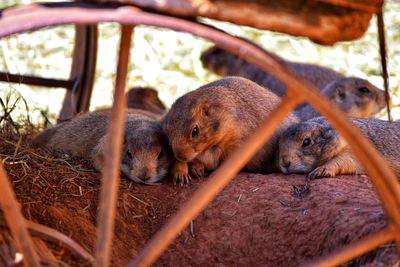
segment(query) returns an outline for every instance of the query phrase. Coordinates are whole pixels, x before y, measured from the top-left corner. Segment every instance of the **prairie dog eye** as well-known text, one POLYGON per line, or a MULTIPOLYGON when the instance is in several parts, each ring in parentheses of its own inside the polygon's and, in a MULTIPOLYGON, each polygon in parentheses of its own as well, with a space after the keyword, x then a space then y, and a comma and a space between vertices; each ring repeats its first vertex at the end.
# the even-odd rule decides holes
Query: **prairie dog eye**
POLYGON ((197 125, 192 129, 191 137, 192 135, 192 139, 193 138, 197 137, 199 133, 199 129, 197 125))
POLYGON ((159 160, 165 156, 165 154, 163 150, 162 149, 158 155, 157 159, 159 160))
POLYGON ((346 97, 345 93, 341 92, 338 94, 340 100, 344 100, 346 97))
POLYGON ((126 156, 130 159, 132 159, 132 154, 129 149, 128 149, 126 153, 126 156))
POLYGON ((361 87, 357 89, 359 90, 358 91, 362 93, 368 93, 371 91, 366 87, 361 87))
POLYGON ((302 146, 303 148, 309 146, 311 143, 311 139, 309 138, 305 138, 303 141, 302 146))

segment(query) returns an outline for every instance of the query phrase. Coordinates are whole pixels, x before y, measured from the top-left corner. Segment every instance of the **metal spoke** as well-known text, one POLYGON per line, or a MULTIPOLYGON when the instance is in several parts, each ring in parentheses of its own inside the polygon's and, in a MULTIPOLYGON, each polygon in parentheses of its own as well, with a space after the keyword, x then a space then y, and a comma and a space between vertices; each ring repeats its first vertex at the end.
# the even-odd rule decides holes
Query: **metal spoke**
POLYGON ((381 245, 389 242, 394 239, 395 233, 392 226, 390 226, 373 234, 359 241, 353 243, 336 251, 329 255, 303 265, 304 267, 309 266, 316 266, 323 267, 334 266, 338 266, 345 263, 374 249, 381 245))
POLYGON ((114 95, 114 101, 109 122, 105 152, 105 162, 103 170, 100 197, 100 205, 98 219, 97 238, 95 258, 95 266, 108 266, 110 261, 115 215, 117 196, 120 181, 119 176, 119 169, 121 158, 121 154, 124 128, 126 100, 125 97, 125 88, 129 58, 129 54, 131 42, 132 26, 122 26, 122 30, 117 70, 116 85, 114 95))
POLYGON ((26 226, 26 222, 22 214, 21 214, 19 205, 16 199, 14 194, 3 164, 0 159, 0 200, 1 208, 3 211, 8 225, 14 238, 18 248, 23 256, 22 260, 26 266, 39 267, 39 259, 35 251, 33 243, 26 226))

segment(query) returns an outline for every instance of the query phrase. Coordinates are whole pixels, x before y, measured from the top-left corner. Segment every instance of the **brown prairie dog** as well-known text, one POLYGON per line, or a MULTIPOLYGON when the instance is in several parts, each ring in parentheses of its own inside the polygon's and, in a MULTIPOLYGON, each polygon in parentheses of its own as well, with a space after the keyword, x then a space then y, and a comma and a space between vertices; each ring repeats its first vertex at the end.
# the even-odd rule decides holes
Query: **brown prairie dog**
MULTIPOLYGON (((142 110, 126 109, 126 116, 124 142, 122 151, 121 170, 124 174, 134 181, 140 183, 145 183, 149 184, 157 182, 164 178, 168 171, 172 156, 168 145, 168 141, 162 130, 161 126, 156 120, 158 117, 142 110)), ((106 134, 110 110, 101 110, 83 114, 63 123, 61 123, 52 128, 45 130, 36 137, 33 141, 34 145, 90 159, 97 170, 101 170, 104 157, 104 145, 106 141, 106 134)))
MULTIPOLYGON (((341 78, 331 82, 322 89, 321 93, 326 96, 329 100, 335 104, 350 117, 361 118, 370 118, 376 114, 385 107, 385 95, 384 91, 374 86, 366 80, 349 76, 348 78, 341 78)), ((295 113, 298 118, 303 121, 319 116, 319 113, 309 105, 305 104, 296 109, 295 113)))
MULTIPOLYGON (((254 132, 271 112, 282 101, 279 97, 251 81, 240 77, 227 77, 201 87, 177 99, 163 119, 162 124, 164 131, 168 137, 175 157, 178 161, 173 165, 172 170, 174 178, 182 183, 190 180, 189 167, 191 173, 197 176, 203 175, 204 169, 213 170, 254 132)), ((285 129, 297 121, 296 117, 290 114, 283 122, 280 127, 267 144, 263 146, 244 168, 246 170, 260 172, 268 172, 274 170, 275 152, 279 134, 285 129)))
POLYGON ((130 108, 140 109, 148 111, 156 114, 161 116, 165 114, 167 110, 163 102, 159 99, 158 92, 154 89, 146 87, 136 87, 129 89, 126 94, 127 100, 127 107, 130 108))
MULTIPOLYGON (((268 88, 273 92, 279 96, 285 96, 286 85, 271 74, 266 72, 256 65, 252 64, 233 54, 220 48, 214 46, 203 52, 200 59, 203 65, 203 67, 221 76, 240 76, 253 81, 264 87, 268 88)), ((333 81, 344 77, 343 75, 331 69, 317 65, 291 62, 280 59, 286 63, 288 68, 321 90, 328 84, 333 81)))
MULTIPOLYGON (((279 141, 279 147, 276 165, 284 173, 306 173, 310 178, 335 176, 341 174, 365 174, 364 170, 362 166, 353 154, 348 144, 329 123, 327 120, 321 117, 317 117, 290 127, 283 133, 279 141)), ((400 177, 400 122, 391 122, 375 119, 352 119, 352 121, 370 140, 384 157, 399 179, 400 177)))
MULTIPOLYGON (((285 61, 289 69, 321 90, 322 95, 323 94, 351 117, 367 118, 371 117, 380 111, 385 105, 385 96, 384 91, 374 86, 366 80, 354 77, 345 77, 341 74, 328 68, 312 64, 296 63, 285 61)), ((272 74, 267 73, 257 66, 246 61, 229 52, 216 47, 212 47, 202 54, 201 59, 204 67, 222 76, 237 75, 247 78, 269 89, 277 95, 282 96, 285 94, 286 87, 284 83, 275 78, 272 74)), ((296 114, 300 120, 306 120, 320 115, 309 105, 303 105, 296 109, 296 114)))

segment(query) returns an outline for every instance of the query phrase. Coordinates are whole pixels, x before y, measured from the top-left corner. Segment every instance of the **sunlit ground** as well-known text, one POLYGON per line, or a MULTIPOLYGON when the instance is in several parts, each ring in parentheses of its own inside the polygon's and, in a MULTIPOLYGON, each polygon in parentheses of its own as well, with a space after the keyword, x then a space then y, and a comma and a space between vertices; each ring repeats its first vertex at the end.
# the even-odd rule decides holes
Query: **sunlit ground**
MULTIPOLYGON (((150 86, 157 89, 162 100, 170 106, 177 97, 206 83, 219 78, 203 69, 199 60, 201 52, 213 44, 187 34, 153 27, 136 27, 134 32, 128 86, 150 86)), ((379 51, 377 37, 376 20, 372 19, 367 33, 361 39, 351 42, 344 42, 328 47, 315 44, 304 38, 298 38, 283 34, 257 30, 247 27, 241 27, 226 23, 207 21, 231 33, 254 41, 270 51, 292 61, 313 63, 329 67, 350 76, 356 76, 367 79, 383 89, 383 84, 381 76, 379 51)), ((0 39, 0 71, 46 77, 67 79, 69 75, 74 34, 74 26, 68 25, 0 39)), ((119 28, 117 24, 104 23, 99 26, 99 42, 97 70, 91 109, 111 105, 113 84, 115 76, 117 50, 119 39, 119 28)), ((388 49, 390 81, 393 107, 392 112, 395 118, 400 118, 400 44, 400 20, 398 16, 400 9, 400 4, 390 1, 385 8, 385 18, 388 49)), ((19 93, 25 98, 32 112, 37 108, 47 110, 54 118, 59 110, 63 99, 64 89, 46 89, 17 84, 0 83, 0 97, 11 93, 14 97, 19 93)), ((5 1, 0 6, 8 6, 18 3, 29 3, 35 1, 5 1)), ((386 114, 382 112, 381 117, 386 119, 386 114)))

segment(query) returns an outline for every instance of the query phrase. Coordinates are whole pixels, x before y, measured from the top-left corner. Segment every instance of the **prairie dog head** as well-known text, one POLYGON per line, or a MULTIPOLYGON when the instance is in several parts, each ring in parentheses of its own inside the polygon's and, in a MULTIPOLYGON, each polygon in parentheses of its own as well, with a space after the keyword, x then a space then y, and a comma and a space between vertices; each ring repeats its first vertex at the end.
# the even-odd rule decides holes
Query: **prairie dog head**
POLYGON ((195 98, 190 98, 187 94, 176 101, 167 115, 162 122, 164 131, 168 137, 175 157, 180 161, 189 162, 196 158, 200 153, 217 144, 222 138, 223 133, 221 130, 222 125, 221 120, 224 116, 220 107, 212 105, 201 99, 195 98))
MULTIPOLYGON (((259 75, 264 76, 261 74, 268 74, 263 71, 257 66, 250 63, 240 56, 234 54, 228 51, 223 49, 216 46, 212 46, 206 50, 201 54, 200 60, 202 63, 203 68, 207 69, 212 72, 220 76, 242 76, 248 78, 252 77, 251 80, 260 78, 259 75)), ((263 50, 263 48, 255 43, 243 38, 238 37, 243 41, 247 42, 253 46, 256 46, 263 50)), ((282 63, 284 63, 281 58, 272 54, 268 54, 282 63)), ((264 52, 268 53, 267 51, 264 52)))
MULTIPOLYGON (((252 91, 265 93, 265 90, 252 82, 243 78, 237 77, 228 77, 210 83, 203 86, 182 96, 176 100, 169 111, 161 121, 164 131, 170 142, 175 158, 184 162, 189 162, 205 151, 211 149, 215 151, 225 151, 229 146, 233 146, 237 143, 242 131, 248 131, 246 126, 238 127, 238 123, 246 118, 253 119, 249 114, 252 113, 244 109, 243 99, 247 97, 252 98, 252 91), (253 88, 251 86, 257 86, 253 88)), ((221 159, 224 153, 219 153, 221 159)), ((257 116, 257 112, 254 112, 255 116, 257 116)), ((242 124, 248 124, 247 121, 242 124)))
POLYGON ((215 46, 213 46, 202 53, 200 59, 204 68, 209 70, 214 73, 221 76, 227 76, 228 74, 228 66, 227 62, 230 59, 226 57, 228 53, 226 51, 215 46))
POLYGON ((353 77, 349 77, 336 80, 328 84, 322 91, 331 101, 335 103, 345 112, 351 117, 364 118, 368 118, 378 113, 385 105, 385 95, 384 91, 374 86, 366 80, 353 77))
POLYGON ((166 108, 162 101, 159 99, 158 92, 154 89, 146 87, 139 87, 135 88, 131 88, 127 93, 127 107, 130 108, 141 109, 149 111, 158 114, 162 115, 166 112, 166 108))
POLYGON ((344 139, 340 138, 336 131, 329 124, 326 120, 320 117, 319 117, 291 126, 284 132, 280 138, 276 166, 284 173, 309 173, 317 167, 323 164, 341 152, 346 145, 344 139))
MULTIPOLYGON (((132 180, 138 183, 153 184, 158 182, 165 177, 169 169, 173 156, 168 144, 168 141, 162 130, 160 125, 156 122, 143 120, 133 125, 128 125, 125 131, 124 141, 122 150, 121 165, 121 171, 132 180)), ((94 152, 94 157, 95 165, 101 166, 103 157, 107 157, 104 154, 104 146, 106 141, 106 137, 103 137, 100 141, 94 152)))

